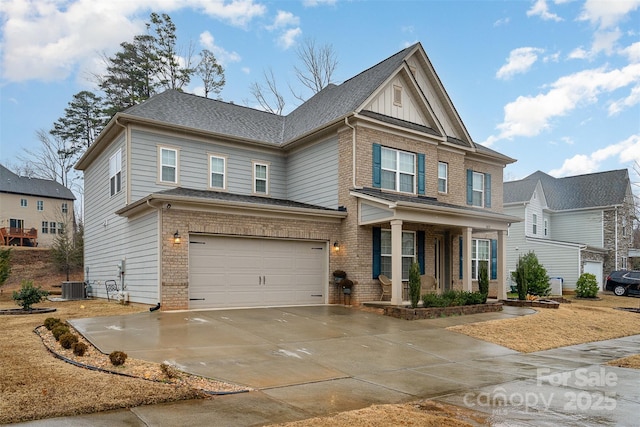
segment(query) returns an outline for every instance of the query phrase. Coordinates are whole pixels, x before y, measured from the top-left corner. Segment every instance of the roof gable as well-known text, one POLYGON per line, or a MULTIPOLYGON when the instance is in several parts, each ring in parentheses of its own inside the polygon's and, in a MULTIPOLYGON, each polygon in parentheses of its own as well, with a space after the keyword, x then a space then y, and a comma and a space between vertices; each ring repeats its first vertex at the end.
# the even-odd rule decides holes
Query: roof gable
POLYGON ((563 210, 580 209, 621 205, 625 202, 629 190, 630 182, 627 169, 623 169, 589 174, 559 178, 555 178, 543 172, 538 171, 521 180, 504 182, 504 204, 529 202, 537 184, 541 184, 548 207, 553 210, 563 210))
POLYGON ((0 192, 52 198, 67 200, 75 200, 73 193, 67 188, 55 181, 43 179, 19 176, 0 164, 0 192))

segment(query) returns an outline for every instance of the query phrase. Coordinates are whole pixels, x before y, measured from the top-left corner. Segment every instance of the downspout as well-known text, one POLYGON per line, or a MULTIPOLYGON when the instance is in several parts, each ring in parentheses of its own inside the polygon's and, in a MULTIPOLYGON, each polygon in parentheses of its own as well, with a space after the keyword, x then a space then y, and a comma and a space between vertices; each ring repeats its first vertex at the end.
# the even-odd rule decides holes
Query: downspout
POLYGON ((618 206, 616 206, 615 209, 615 237, 614 241, 615 251, 615 270, 618 270, 618 218, 618 206))
POLYGON ((158 228, 158 232, 159 240, 157 250, 158 263, 157 267, 158 287, 158 293, 157 297, 158 303, 158 308, 160 308, 161 301, 162 297, 162 289, 161 291, 163 281, 162 272, 162 256, 163 248, 162 250, 163 239, 162 232, 163 216, 162 207, 155 206, 151 204, 148 198, 145 203, 151 208, 157 210, 159 215, 158 228))
POLYGON ((356 129, 354 126, 350 125, 348 121, 348 117, 345 117, 345 125, 352 129, 352 187, 357 189, 356 182, 356 164, 357 166, 356 159, 356 129))

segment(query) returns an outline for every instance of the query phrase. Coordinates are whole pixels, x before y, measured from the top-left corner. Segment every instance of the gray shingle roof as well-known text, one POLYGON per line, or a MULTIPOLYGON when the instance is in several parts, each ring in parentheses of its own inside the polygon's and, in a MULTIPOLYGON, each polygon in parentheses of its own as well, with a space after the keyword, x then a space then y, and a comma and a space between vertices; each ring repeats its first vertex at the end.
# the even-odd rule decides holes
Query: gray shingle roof
POLYGON ((286 116, 282 116, 173 90, 168 90, 124 111, 123 115, 134 116, 229 136, 275 144, 286 143, 336 120, 354 111, 396 70, 401 66, 407 55, 418 44, 414 44, 344 82, 338 86, 331 84, 323 89, 286 116))
POLYGON ((622 169, 589 174, 559 178, 555 178, 543 172, 538 171, 521 180, 504 182, 504 204, 510 203, 525 202, 530 200, 537 184, 540 180, 549 209, 562 210, 619 205, 624 203, 630 183, 627 169, 622 169))
POLYGON ((75 200, 75 197, 69 189, 54 181, 50 180, 35 178, 31 178, 19 176, 0 164, 0 192, 33 196, 37 196, 69 200, 75 200))

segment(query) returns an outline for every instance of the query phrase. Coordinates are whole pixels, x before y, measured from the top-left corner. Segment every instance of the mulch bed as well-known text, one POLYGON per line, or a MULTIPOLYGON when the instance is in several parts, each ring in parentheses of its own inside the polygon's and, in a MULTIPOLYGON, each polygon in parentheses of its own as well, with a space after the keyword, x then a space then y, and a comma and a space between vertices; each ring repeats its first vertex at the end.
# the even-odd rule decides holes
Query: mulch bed
POLYGON ((33 308, 30 310, 25 310, 21 308, 15 309, 0 309, 0 315, 21 315, 40 314, 54 312, 58 309, 54 308, 33 308))

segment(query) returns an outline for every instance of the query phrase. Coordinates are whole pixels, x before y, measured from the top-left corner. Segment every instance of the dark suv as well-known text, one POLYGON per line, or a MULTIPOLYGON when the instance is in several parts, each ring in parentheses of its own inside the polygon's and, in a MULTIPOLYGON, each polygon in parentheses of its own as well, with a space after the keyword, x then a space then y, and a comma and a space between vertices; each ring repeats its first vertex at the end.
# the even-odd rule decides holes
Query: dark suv
POLYGON ((617 270, 619 271, 614 271, 607 277, 606 281, 605 290, 612 291, 616 296, 635 295, 640 296, 640 271, 634 270, 617 270))

